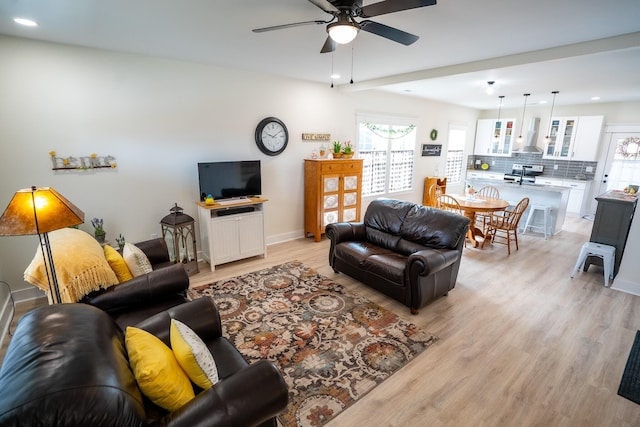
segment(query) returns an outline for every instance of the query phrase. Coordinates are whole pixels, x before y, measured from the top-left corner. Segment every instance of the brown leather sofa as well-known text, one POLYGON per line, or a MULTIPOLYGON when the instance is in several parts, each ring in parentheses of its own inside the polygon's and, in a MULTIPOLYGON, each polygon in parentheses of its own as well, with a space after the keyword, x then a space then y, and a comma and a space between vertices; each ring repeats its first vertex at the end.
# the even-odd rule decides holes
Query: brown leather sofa
POLYGON ((326 235, 331 241, 329 261, 334 271, 344 273, 408 306, 413 314, 434 299, 447 294, 455 285, 460 265, 465 237, 469 226, 469 218, 456 214, 399 200, 381 199, 373 201, 368 207, 363 222, 338 223, 326 225, 326 235))
POLYGON ((136 325, 155 335, 168 345, 171 317, 188 325, 206 344, 214 357, 221 381, 206 391, 196 390, 196 397, 176 411, 170 413, 156 406, 141 395, 129 364, 122 330, 106 313, 94 307, 81 303, 52 305, 32 310, 20 320, 7 350, 0 372, 0 426, 79 426, 104 427, 153 426, 178 427, 209 426, 276 426, 274 416, 286 407, 288 400, 287 386, 275 365, 265 360, 249 365, 231 343, 222 336, 220 316, 211 298, 200 298, 160 313, 136 325))
POLYGON ((171 262, 165 240, 160 238, 139 242, 134 244, 143 251, 149 260, 154 270, 150 273, 139 276, 115 286, 88 294, 79 301, 95 306, 107 312, 121 328, 135 324, 157 313, 188 301, 186 294, 189 284, 189 276, 181 263, 176 264, 171 262))

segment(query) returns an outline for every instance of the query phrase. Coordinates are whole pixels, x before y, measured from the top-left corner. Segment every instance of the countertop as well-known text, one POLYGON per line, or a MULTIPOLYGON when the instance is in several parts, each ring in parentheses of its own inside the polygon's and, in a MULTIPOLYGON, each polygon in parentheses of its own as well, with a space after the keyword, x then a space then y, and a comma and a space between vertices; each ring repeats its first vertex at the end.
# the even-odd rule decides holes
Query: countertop
POLYGON ((521 184, 512 182, 504 181, 500 181, 488 179, 471 179, 470 182, 473 182, 475 187, 479 188, 478 184, 483 185, 491 185, 497 187, 498 189, 503 188, 508 188, 512 190, 520 190, 528 192, 533 191, 558 192, 559 193, 570 191, 569 187, 549 185, 539 184, 521 184))
MULTIPOLYGON (((578 179, 574 177, 563 177, 547 175, 541 175, 538 179, 546 179, 562 181, 569 182, 592 182, 594 179, 578 179)), ((494 170, 488 170, 468 169, 466 174, 472 173, 475 175, 483 176, 498 175, 504 175, 506 172, 494 170)), ((492 181, 496 181, 495 179, 491 179, 492 181)))

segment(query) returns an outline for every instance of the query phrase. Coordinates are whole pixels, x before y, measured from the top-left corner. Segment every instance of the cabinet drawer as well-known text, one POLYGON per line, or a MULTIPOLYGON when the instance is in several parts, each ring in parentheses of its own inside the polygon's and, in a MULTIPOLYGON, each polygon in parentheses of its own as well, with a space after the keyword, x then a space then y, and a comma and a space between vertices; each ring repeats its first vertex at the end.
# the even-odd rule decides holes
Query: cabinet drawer
POLYGON ((584 182, 566 181, 563 181, 563 186, 578 190, 585 190, 588 183, 584 182))
POLYGON ((548 185, 555 186, 564 186, 563 181, 559 179, 543 178, 536 178, 536 184, 548 185))
POLYGON ((338 161, 334 162, 322 163, 321 168, 321 173, 345 173, 356 172, 358 173, 362 171, 362 161, 355 162, 347 161, 338 161))

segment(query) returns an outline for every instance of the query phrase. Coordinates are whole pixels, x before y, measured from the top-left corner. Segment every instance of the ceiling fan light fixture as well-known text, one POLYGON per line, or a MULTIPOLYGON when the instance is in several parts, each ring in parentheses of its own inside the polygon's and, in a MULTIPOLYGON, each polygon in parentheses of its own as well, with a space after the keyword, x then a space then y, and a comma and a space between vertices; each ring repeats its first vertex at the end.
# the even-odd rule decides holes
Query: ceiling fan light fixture
POLYGON ((336 43, 341 44, 347 44, 354 40, 357 35, 358 31, 358 27, 352 23, 348 22, 336 22, 328 25, 327 30, 330 36, 336 43))

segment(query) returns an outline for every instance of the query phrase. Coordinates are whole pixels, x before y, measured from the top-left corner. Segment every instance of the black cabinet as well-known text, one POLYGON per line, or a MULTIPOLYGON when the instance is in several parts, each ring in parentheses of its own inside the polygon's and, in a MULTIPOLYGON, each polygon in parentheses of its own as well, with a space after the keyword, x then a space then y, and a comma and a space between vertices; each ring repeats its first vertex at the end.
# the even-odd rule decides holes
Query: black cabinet
MULTIPOLYGON (((618 191, 609 191, 595 198, 598 203, 590 240, 592 242, 614 246, 616 249, 614 269, 614 277, 617 275, 629 232, 637 202, 637 197, 618 191)), ((590 264, 602 265, 602 260, 597 257, 588 257, 584 266, 585 272, 590 264)))

